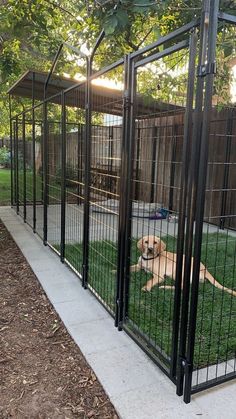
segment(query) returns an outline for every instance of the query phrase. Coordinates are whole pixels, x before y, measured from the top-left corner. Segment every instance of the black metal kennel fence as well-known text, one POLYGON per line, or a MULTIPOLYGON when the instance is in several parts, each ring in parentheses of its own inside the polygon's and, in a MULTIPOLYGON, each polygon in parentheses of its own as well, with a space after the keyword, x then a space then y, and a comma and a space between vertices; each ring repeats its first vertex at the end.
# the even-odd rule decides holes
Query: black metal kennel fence
POLYGON ((231 74, 222 84, 222 55, 226 49, 235 51, 235 31, 236 17, 219 11, 219 1, 204 1, 201 17, 99 71, 93 71, 94 56, 104 36, 102 31, 90 58, 86 57, 87 77, 81 83, 57 77, 53 74, 62 46, 59 50, 49 74, 27 72, 9 91, 10 96, 32 97, 32 107, 11 118, 12 178, 12 205, 43 241, 59 254, 62 262, 67 263, 78 275, 84 287, 90 289, 115 319, 115 325, 120 330, 125 329, 177 386, 177 395, 184 395, 184 401, 189 402, 192 394, 236 377, 236 186, 236 112, 228 90, 233 82, 231 74), (160 239, 164 246, 154 253, 160 239), (199 277, 214 278, 200 282, 199 277), (132 268, 139 263, 142 269, 132 268))

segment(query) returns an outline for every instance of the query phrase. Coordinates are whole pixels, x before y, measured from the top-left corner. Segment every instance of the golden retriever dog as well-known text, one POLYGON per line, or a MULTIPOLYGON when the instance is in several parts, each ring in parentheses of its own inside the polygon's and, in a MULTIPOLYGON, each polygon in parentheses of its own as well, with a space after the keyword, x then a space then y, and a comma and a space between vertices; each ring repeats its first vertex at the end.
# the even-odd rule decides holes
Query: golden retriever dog
MULTIPOLYGON (((176 263, 177 255, 174 253, 166 251, 166 245, 160 238, 152 235, 142 237, 136 245, 141 253, 137 264, 130 267, 130 272, 135 272, 143 270, 153 275, 151 279, 146 284, 142 289, 144 291, 151 291, 152 287, 162 284, 168 276, 175 280, 176 270, 176 263)), ((236 296, 236 291, 234 291, 221 285, 210 273, 202 263, 200 265, 200 282, 202 282, 206 279, 214 286, 232 295, 236 296)), ((163 285, 158 288, 172 289, 175 287, 163 285)), ((193 265, 193 257, 192 259, 192 267, 193 265)), ((192 271, 191 276, 192 278, 192 271)))

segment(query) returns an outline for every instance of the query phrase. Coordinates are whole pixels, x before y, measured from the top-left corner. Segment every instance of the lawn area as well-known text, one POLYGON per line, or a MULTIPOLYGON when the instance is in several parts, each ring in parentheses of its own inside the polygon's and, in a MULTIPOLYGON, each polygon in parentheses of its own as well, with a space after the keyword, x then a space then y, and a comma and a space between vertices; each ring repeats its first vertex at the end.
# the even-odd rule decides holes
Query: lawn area
MULTIPOLYGON (((11 173, 10 169, 5 169, 0 169, 0 205, 10 205, 11 201, 11 173)), ((50 203, 58 203, 61 197, 61 188, 60 183, 54 180, 50 179, 49 191, 50 203)), ((27 202, 33 202, 33 175, 32 171, 26 171, 26 198, 27 202)), ((42 200, 42 178, 40 175, 36 175, 36 198, 37 202, 42 200)), ((23 170, 19 170, 19 202, 23 204, 23 170)), ((67 190, 74 192, 77 186, 67 187, 67 190)))
POLYGON ((0 205, 10 205, 11 199, 11 173, 10 169, 0 169, 0 205))
MULTIPOLYGON (((207 281, 200 285, 196 336, 195 357, 194 361, 195 367, 201 367, 235 357, 236 339, 236 298, 214 287, 207 281)), ((150 293, 141 292, 142 287, 151 276, 143 271, 131 274, 129 306, 130 327, 140 331, 145 334, 146 338, 165 353, 170 356, 173 313, 173 304, 174 296, 172 290, 164 290, 154 286, 150 293)), ((116 267, 117 251, 114 243, 107 241, 90 242, 89 264, 89 273, 90 285, 108 306, 114 312, 115 290, 115 276, 112 272, 116 267)), ((229 288, 236 288, 235 275, 235 264, 236 238, 230 237, 225 234, 203 234, 202 255, 202 261, 217 280, 229 288)), ((75 268, 81 272, 82 258, 82 244, 77 244, 66 245, 66 258, 75 268)), ((171 237, 163 237, 169 251, 176 251, 176 241, 171 237)), ((132 244, 131 260, 133 264, 138 260, 139 254, 136 247, 135 239, 132 244)), ((172 280, 168 278, 165 284, 173 284, 172 280)))

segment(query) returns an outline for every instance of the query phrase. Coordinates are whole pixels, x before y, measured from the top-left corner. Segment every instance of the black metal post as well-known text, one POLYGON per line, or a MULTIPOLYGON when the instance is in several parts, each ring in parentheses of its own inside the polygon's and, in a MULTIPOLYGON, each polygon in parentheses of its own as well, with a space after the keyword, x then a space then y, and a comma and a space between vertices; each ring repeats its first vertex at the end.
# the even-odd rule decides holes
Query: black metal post
POLYGON ((92 73, 92 62, 90 57, 87 63, 87 69, 86 92, 86 111, 85 134, 85 189, 84 214, 83 237, 83 267, 82 284, 85 289, 87 288, 88 280, 88 263, 89 241, 89 212, 90 204, 89 206, 90 196, 90 182, 91 174, 90 176, 91 156, 91 83, 90 76, 92 73))
POLYGON ((16 117, 16 125, 15 123, 16 131, 16 137, 15 135, 16 141, 16 204, 17 214, 19 214, 19 146, 18 141, 19 143, 19 138, 18 133, 19 135, 18 126, 18 117, 16 117))
POLYGON ((23 151, 23 217, 25 223, 26 221, 26 147, 25 128, 25 113, 23 113, 22 120, 22 133, 23 151))
POLYGON ((10 160, 11 178, 11 208, 13 205, 14 200, 13 197, 13 146, 12 129, 12 110, 11 101, 11 97, 9 94, 9 109, 10 127, 10 160))
POLYGON ((117 269, 116 292, 116 301, 115 324, 118 330, 122 330, 123 312, 123 304, 124 300, 123 295, 124 284, 125 256, 126 219, 126 207, 128 174, 129 156, 128 148, 129 128, 130 100, 130 60, 129 56, 125 56, 124 65, 124 85, 123 108, 122 138, 121 149, 121 159, 120 182, 120 189, 119 193, 120 197, 119 208, 118 237, 118 246, 117 269))
POLYGON ((189 403, 191 398, 191 393, 193 366, 194 351, 198 302, 199 276, 200 271, 201 253, 202 235, 205 199, 205 194, 207 171, 210 127, 210 121, 212 105, 213 88, 215 67, 216 45, 218 22, 219 0, 212 0, 210 3, 209 26, 209 33, 207 61, 208 73, 203 72, 206 78, 204 106, 204 116, 202 124, 202 138, 201 143, 198 176, 198 188, 196 196, 196 213, 195 232, 194 255, 191 296, 188 335, 188 339, 186 357, 185 379, 184 386, 184 399, 185 403, 189 403))
POLYGON ((125 262, 124 271, 124 299, 123 322, 128 316, 129 303, 130 273, 130 259, 132 240, 131 242, 132 222, 132 208, 133 186, 133 166, 135 143, 135 114, 137 110, 136 107, 136 91, 137 71, 135 68, 135 60, 131 59, 130 55, 130 62, 129 66, 130 70, 129 82, 130 88, 130 110, 128 116, 128 121, 129 129, 127 137, 127 158, 129 165, 128 164, 127 183, 126 208, 125 210, 126 216, 125 248, 125 253, 124 258, 125 262))
POLYGON ((14 205, 16 205, 17 201, 17 173, 16 175, 17 167, 17 163, 16 144, 16 122, 17 121, 13 120, 13 147, 14 153, 13 157, 14 169, 14 205))
POLYGON ((36 156, 35 133, 35 108, 34 110, 35 102, 35 90, 34 92, 35 84, 35 74, 33 71, 32 84, 32 136, 33 154, 33 181, 33 231, 35 234, 36 230, 36 164, 35 160, 36 156))
POLYGON ((66 112, 65 99, 65 95, 62 91, 61 100, 61 108, 62 116, 61 125, 62 123, 61 132, 61 237, 60 252, 61 262, 65 263, 64 262, 65 256, 65 223, 66 201, 66 112))
POLYGON ((44 129, 44 125, 42 122, 41 124, 41 133, 40 137, 41 153, 41 162, 42 166, 41 171, 41 202, 43 205, 44 197, 44 177, 43 168, 44 164, 43 162, 44 156, 43 158, 44 152, 44 147, 43 143, 44 141, 43 137, 44 137, 43 131, 44 129))
MULTIPOLYGON (((185 257, 184 267, 181 317, 177 373, 177 394, 182 396, 183 392, 184 375, 189 366, 186 361, 185 353, 186 349, 187 330, 188 322, 189 299, 190 285, 191 259, 192 255, 193 229, 195 217, 196 194, 199 159, 199 155, 201 136, 202 110, 204 83, 204 79, 201 75, 201 72, 206 61, 207 43, 208 37, 210 0, 205 0, 202 13, 201 25, 198 74, 196 90, 196 102, 194 114, 194 119, 192 141, 192 146, 190 154, 190 163, 189 165, 190 171, 187 175, 186 181, 187 199, 185 203, 187 206, 186 217, 187 215, 186 228, 185 257)), ((182 283, 182 274, 183 262, 179 262, 181 266, 181 275, 178 279, 180 288, 182 283)), ((178 270, 178 260, 177 262, 177 268, 178 270)))
MULTIPOLYGON (((178 214, 178 226, 177 249, 177 256, 176 271, 174 300, 173 315, 172 348, 170 374, 173 379, 176 375, 177 357, 178 352, 179 332, 179 327, 181 303, 182 272, 183 266, 183 258, 185 235, 185 223, 187 195, 187 185, 189 173, 189 158, 191 147, 192 117, 193 119, 193 102, 194 92, 195 70, 196 52, 197 40, 197 35, 195 31, 190 37, 189 67, 188 74, 188 82, 187 91, 186 110, 184 120, 184 133, 183 144, 182 163, 181 182, 178 214)), ((178 395, 179 390, 178 388, 177 393, 178 395)))
POLYGON ((59 58, 64 45, 62 42, 59 47, 57 52, 54 58, 49 72, 47 77, 45 81, 44 88, 44 100, 46 99, 47 89, 49 82, 53 73, 55 69, 59 58))
POLYGON ((47 217, 48 197, 48 131, 47 110, 47 103, 48 102, 44 101, 43 106, 43 242, 46 247, 47 243, 48 223, 47 217))

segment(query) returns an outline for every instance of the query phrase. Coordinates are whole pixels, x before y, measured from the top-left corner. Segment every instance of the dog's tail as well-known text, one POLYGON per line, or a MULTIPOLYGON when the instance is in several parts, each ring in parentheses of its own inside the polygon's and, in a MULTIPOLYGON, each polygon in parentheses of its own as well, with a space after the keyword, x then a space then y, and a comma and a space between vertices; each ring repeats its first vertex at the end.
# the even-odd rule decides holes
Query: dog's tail
POLYGON ((205 274, 205 278, 214 286, 217 288, 222 290, 236 297, 236 291, 233 290, 222 285, 212 276, 208 270, 206 270, 205 274))

